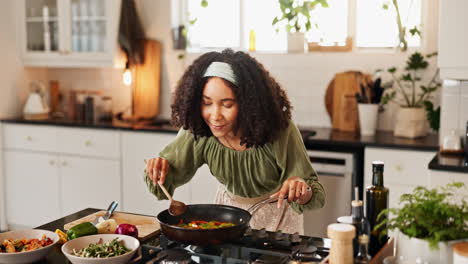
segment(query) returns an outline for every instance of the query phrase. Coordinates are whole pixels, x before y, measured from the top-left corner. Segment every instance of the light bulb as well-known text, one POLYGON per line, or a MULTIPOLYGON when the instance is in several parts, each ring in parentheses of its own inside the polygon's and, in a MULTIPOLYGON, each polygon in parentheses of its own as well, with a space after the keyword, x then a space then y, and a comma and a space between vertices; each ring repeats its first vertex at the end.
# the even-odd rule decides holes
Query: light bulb
POLYGON ((123 75, 123 82, 126 86, 130 86, 132 83, 132 74, 130 70, 130 69, 127 68, 124 72, 123 75))

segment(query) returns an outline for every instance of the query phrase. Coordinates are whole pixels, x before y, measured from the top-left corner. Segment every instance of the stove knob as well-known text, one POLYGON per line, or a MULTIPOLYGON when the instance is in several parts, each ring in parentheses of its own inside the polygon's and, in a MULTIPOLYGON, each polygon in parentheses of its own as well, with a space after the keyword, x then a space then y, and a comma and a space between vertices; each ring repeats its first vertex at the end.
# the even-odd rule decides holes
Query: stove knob
POLYGON ((302 240, 298 232, 297 232, 293 234, 292 233, 290 239, 292 243, 300 243, 302 240))

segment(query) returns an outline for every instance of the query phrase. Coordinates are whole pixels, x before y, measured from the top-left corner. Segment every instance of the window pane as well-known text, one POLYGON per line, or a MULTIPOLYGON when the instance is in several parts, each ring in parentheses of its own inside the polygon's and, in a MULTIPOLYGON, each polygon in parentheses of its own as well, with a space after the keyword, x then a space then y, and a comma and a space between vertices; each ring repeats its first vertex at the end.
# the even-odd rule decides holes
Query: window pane
POLYGON ((189 25, 188 34, 189 44, 191 48, 212 48, 235 47, 239 47, 240 43, 239 36, 240 36, 239 25, 240 25, 239 0, 208 1, 208 7, 202 7, 199 1, 187 0, 187 6, 189 18, 191 20, 196 19, 196 21, 193 25, 189 25))
POLYGON ((250 31, 254 29, 255 35, 256 51, 285 51, 287 48, 286 34, 284 29, 280 29, 277 33, 272 23, 273 19, 279 14, 280 10, 278 0, 246 0, 244 3, 244 41, 243 46, 246 50, 249 46, 249 39, 250 31))
POLYGON ((307 37, 308 41, 316 42, 329 43, 334 43, 336 42, 344 44, 347 36, 348 5, 348 0, 332 0, 328 1, 329 7, 323 9, 321 5, 317 5, 315 9, 311 13, 312 30, 307 33, 307 37), (317 23, 318 28, 314 27, 317 23))
MULTIPOLYGON (((368 0, 357 0, 357 11, 356 15, 357 19, 356 24, 356 45, 359 47, 394 47, 398 45, 398 29, 395 9, 389 0, 389 10, 385 10, 381 7, 384 1, 368 0)), ((399 9, 400 11, 402 24, 408 29, 410 29, 416 26, 420 29, 421 19, 421 0, 398 0, 399 9)), ((420 46, 420 38, 417 36, 411 37, 407 35, 408 46, 420 46)))

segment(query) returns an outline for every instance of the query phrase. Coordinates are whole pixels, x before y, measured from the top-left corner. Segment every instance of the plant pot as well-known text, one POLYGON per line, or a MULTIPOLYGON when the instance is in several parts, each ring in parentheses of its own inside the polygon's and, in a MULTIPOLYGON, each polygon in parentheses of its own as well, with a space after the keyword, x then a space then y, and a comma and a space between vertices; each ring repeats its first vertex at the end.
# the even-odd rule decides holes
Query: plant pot
POLYGON ((371 136, 375 134, 376 130, 378 111, 378 104, 363 104, 359 103, 358 106, 359 116, 360 134, 363 136, 371 136))
POLYGON ((400 137, 411 138, 424 137, 427 133, 427 123, 425 110, 422 108, 400 108, 397 114, 395 126, 394 135, 400 137))
POLYGON ((397 238, 396 245, 395 243, 397 257, 408 258, 408 259, 419 258, 424 261, 431 264, 453 264, 453 251, 452 247, 454 243, 458 242, 457 240, 455 241, 439 242, 439 249, 433 250, 429 247, 429 243, 424 240, 416 238, 411 238, 399 231, 400 232, 396 232, 397 238))
POLYGON ((305 37, 304 33, 300 32, 288 32, 287 39, 288 48, 288 52, 297 53, 303 53, 305 49, 305 37))

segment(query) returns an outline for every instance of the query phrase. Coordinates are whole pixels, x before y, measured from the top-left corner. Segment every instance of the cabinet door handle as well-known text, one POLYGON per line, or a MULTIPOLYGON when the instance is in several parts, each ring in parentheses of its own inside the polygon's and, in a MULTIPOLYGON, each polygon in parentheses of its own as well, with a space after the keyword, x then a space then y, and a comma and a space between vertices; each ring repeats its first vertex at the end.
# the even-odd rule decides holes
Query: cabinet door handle
POLYGON ((86 140, 84 144, 85 144, 85 146, 89 147, 93 144, 92 143, 90 140, 86 140))
POLYGON ((32 141, 32 137, 31 136, 27 136, 26 139, 28 141, 32 141))
POLYGON ((53 166, 55 165, 55 160, 50 160, 49 163, 52 167, 53 166))
POLYGON ((65 166, 69 166, 68 165, 67 161, 62 161, 62 166, 67 167, 65 166))
POLYGON ((403 169, 402 165, 396 165, 395 168, 395 170, 400 172, 400 171, 404 170, 403 169))

